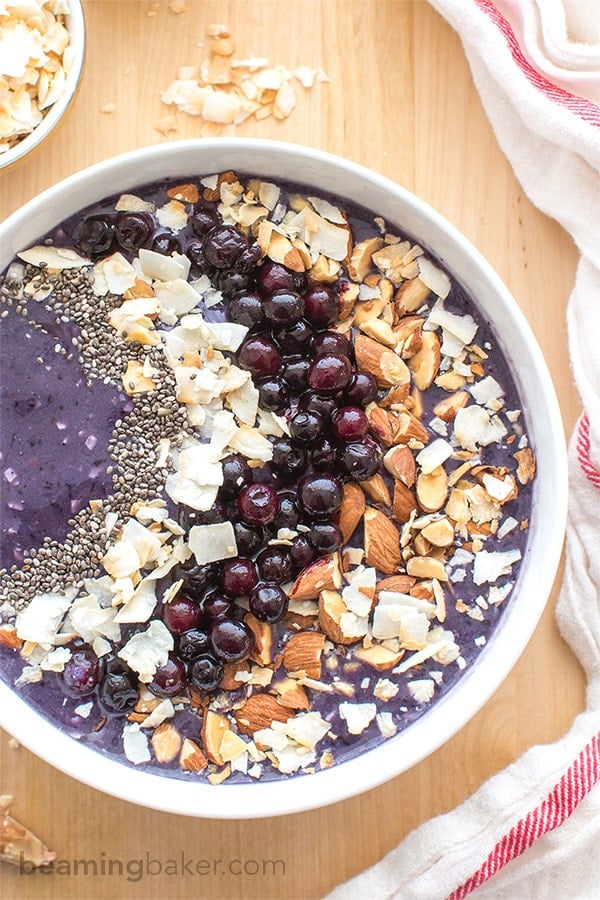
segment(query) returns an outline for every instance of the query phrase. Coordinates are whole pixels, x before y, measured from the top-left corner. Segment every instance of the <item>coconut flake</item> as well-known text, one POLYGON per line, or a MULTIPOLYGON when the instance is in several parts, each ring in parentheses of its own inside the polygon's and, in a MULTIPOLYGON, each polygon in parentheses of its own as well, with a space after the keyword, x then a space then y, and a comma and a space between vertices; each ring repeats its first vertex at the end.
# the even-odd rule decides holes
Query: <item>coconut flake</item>
POLYGON ((361 734, 370 724, 376 716, 377 710, 376 704, 372 703, 357 703, 343 702, 339 704, 339 713, 341 718, 346 722, 349 733, 355 735, 361 734))
POLYGON ((521 559, 521 553, 518 549, 515 549, 504 552, 492 552, 483 550, 475 554, 473 569, 473 582, 478 585, 488 582, 493 583, 502 576, 511 574, 512 569, 512 565, 521 559))
POLYGON ((188 538, 188 546, 196 558, 197 563, 201 565, 211 562, 234 557, 238 554, 234 528, 230 522, 193 526, 190 530, 188 538))
POLYGON ((138 673, 140 681, 148 684, 153 678, 157 669, 166 663, 169 651, 173 650, 174 642, 173 637, 161 620, 153 620, 146 631, 135 633, 118 653, 119 657, 124 660, 131 669, 138 673))

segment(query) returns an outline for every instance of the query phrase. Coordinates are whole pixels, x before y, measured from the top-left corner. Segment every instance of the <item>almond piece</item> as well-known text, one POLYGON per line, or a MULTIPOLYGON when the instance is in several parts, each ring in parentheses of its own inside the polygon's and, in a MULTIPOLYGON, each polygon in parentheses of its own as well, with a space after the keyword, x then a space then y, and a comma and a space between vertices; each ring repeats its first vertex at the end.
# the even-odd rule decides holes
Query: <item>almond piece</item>
POLYGON ((524 485, 534 478, 536 471, 536 462, 534 454, 530 448, 525 448, 516 452, 512 455, 517 460, 518 466, 516 473, 520 484, 524 485))
POLYGON ((198 189, 195 185, 187 183, 179 185, 169 188, 166 192, 169 197, 182 202, 197 203, 199 199, 199 193, 198 189))
POLYGON ((436 332, 430 331, 424 331, 422 334, 422 347, 415 355, 411 357, 408 364, 412 375, 413 382, 419 390, 425 390, 429 388, 438 374, 441 360, 440 341, 436 332))
POLYGON ((375 594, 375 600, 378 601, 380 591, 387 591, 408 594, 415 583, 415 578, 404 574, 400 574, 384 578, 377 582, 375 594))
POLYGON ((197 743, 189 738, 184 738, 179 757, 179 761, 180 767, 187 771, 201 771, 207 767, 208 761, 204 754, 197 743))
POLYGON ((442 562, 432 557, 422 556, 416 556, 410 558, 407 562, 406 567, 407 573, 417 578, 428 579, 436 579, 442 582, 448 581, 448 576, 442 562))
POLYGON ((316 599, 323 590, 339 589, 342 584, 341 562, 339 552, 318 559, 301 571, 293 585, 289 594, 290 600, 303 600, 316 599))
POLYGON ((421 473, 417 478, 416 493, 418 502, 422 510, 426 512, 435 512, 441 509, 445 504, 448 494, 448 476, 442 465, 438 467, 428 474, 421 473))
POLYGON ((468 393, 464 391, 457 391, 448 397, 439 402, 433 409, 434 415, 446 422, 452 421, 459 409, 463 408, 467 403, 469 399, 468 393))
POLYGON ((349 611, 341 595, 337 591, 323 590, 319 598, 319 626, 326 636, 336 644, 347 645, 355 643, 363 638, 364 634, 359 629, 355 632, 351 630, 342 631, 342 616, 347 615, 349 611))
POLYGON ((341 322, 349 319, 353 311, 359 292, 359 288, 358 284, 346 282, 343 286, 339 296, 339 303, 340 305, 338 319, 341 322))
POLYGON ((325 282, 330 283, 336 281, 340 269, 340 265, 337 261, 330 259, 322 254, 319 254, 315 263, 310 268, 307 273, 311 283, 325 282))
POLYGON ((411 312, 419 309, 430 294, 430 290, 417 276, 401 285, 395 296, 394 302, 396 307, 407 312, 411 312))
POLYGON ((238 672, 246 673, 250 672, 250 665, 245 661, 242 662, 229 664, 225 666, 223 676, 219 685, 220 690, 231 691, 239 689, 245 682, 237 679, 238 672))
POLYGON ((306 711, 310 710, 310 701, 306 689, 295 680, 290 678, 277 683, 274 687, 279 696, 279 703, 283 706, 295 710, 301 710, 306 711))
POLYGON ((401 355, 403 359, 408 360, 412 358, 422 350, 423 342, 422 331, 420 330, 412 333, 403 344, 401 355))
POLYGON ((224 765, 224 760, 220 752, 221 745, 225 732, 230 729, 229 723, 225 716, 219 714, 211 710, 207 709, 204 714, 201 734, 203 746, 206 755, 210 761, 218 765, 224 765))
POLYGON ((373 375, 379 387, 385 388, 401 384, 406 384, 410 382, 410 372, 406 364, 396 353, 364 335, 358 334, 355 339, 355 352, 357 367, 362 371, 373 375))
POLYGON ((256 693, 251 695, 235 713, 236 721, 239 731, 251 737, 253 736, 255 731, 270 727, 273 721, 286 722, 292 715, 291 709, 283 707, 273 695, 264 693, 256 693))
POLYGON ((367 564, 386 574, 394 574, 401 560, 399 532, 391 520, 382 512, 372 507, 367 507, 364 517, 365 535, 365 554, 367 564))
POLYGON ((436 547, 446 547, 451 545, 454 539, 454 529, 448 518, 445 517, 429 523, 421 530, 421 534, 428 542, 436 547))
POLYGON ((395 444, 398 432, 398 422, 396 417, 393 413, 381 408, 377 403, 371 402, 365 409, 365 414, 367 418, 371 432, 384 447, 390 447, 395 444))
POLYGON ((399 342, 396 334, 388 323, 378 318, 370 318, 359 323, 360 330, 378 342, 390 348, 395 349, 399 342))
POLYGON ((355 482, 346 482, 343 487, 342 500, 337 516, 337 524, 341 532, 344 544, 348 543, 362 518, 366 507, 366 503, 364 494, 359 485, 355 482))
POLYGON ((361 301, 355 306, 354 324, 359 326, 368 321, 378 320, 376 319, 383 311, 388 302, 382 297, 378 297, 369 300, 361 301))
POLYGON ((348 272, 351 279, 356 282, 362 282, 372 269, 372 257, 375 252, 380 249, 383 244, 383 238, 377 236, 366 239, 360 242, 354 246, 348 264, 348 272))
POLYGON ((290 672, 297 673, 304 672, 307 677, 317 680, 321 679, 321 657, 324 647, 325 639, 324 635, 314 631, 303 631, 291 637, 285 647, 283 654, 283 665, 290 672))
POLYGON ((418 417, 405 408, 399 411, 396 416, 398 423, 398 430, 396 434, 396 439, 398 443, 406 443, 413 439, 417 440, 424 444, 428 443, 430 439, 429 433, 420 421, 418 417))
POLYGON ((391 669, 399 663, 404 654, 404 651, 394 652, 385 647, 380 644, 373 644, 367 648, 362 647, 354 651, 354 656, 363 662, 379 671, 383 671, 391 669))
POLYGON ((251 613, 247 613, 244 620, 254 635, 255 641, 254 649, 251 655, 252 660, 263 666, 271 666, 273 662, 273 629, 271 624, 260 621, 254 617, 251 613))
POLYGON ((408 521, 412 512, 418 508, 415 497, 411 490, 400 480, 396 479, 394 483, 394 492, 392 512, 393 519, 399 523, 403 524, 408 521))
MULTIPOLYGON (((406 315, 396 320, 393 328, 399 342, 403 348, 405 344, 415 333, 420 335, 424 321, 423 316, 406 316, 406 315)), ((400 355, 405 355, 402 350, 400 355)))
POLYGON ((414 485, 416 478, 416 463, 412 451, 407 446, 395 446, 386 452, 383 458, 383 464, 386 469, 395 479, 399 479, 406 487, 410 488, 414 485))
POLYGON ((409 396, 410 390, 410 386, 407 382, 406 384, 393 386, 379 401, 379 406, 383 409, 388 409, 397 404, 403 405, 409 396))
MULTIPOLYGON (((21 647, 23 642, 18 636, 15 628, 7 625, 0 625, 0 645, 2 645, 12 649, 17 649, 21 647)), ((360 492, 362 496, 362 491, 360 491, 360 492)), ((363 496, 363 502, 364 500, 364 494, 363 496)))
POLYGON ((381 474, 377 474, 360 482, 360 486, 372 502, 382 504, 387 506, 391 506, 392 500, 389 489, 381 474))
POLYGON ((180 734, 176 728, 170 723, 163 723, 154 730, 150 740, 157 762, 165 764, 172 762, 179 753, 182 746, 182 739, 180 734))

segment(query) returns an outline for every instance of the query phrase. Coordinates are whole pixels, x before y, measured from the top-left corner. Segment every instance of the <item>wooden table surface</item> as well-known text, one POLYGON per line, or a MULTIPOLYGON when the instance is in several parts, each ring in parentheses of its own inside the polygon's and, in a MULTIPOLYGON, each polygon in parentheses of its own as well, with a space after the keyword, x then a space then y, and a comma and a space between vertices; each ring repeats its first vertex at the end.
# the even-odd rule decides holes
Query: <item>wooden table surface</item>
MULTIPOLYGON (((287 120, 246 121, 235 134, 298 142, 335 152, 390 176, 432 204, 471 239, 506 281, 536 332, 555 381, 568 434, 580 409, 568 364, 565 310, 576 267, 576 248, 559 226, 531 207, 499 149, 474 87, 458 38, 427 3, 398 0, 187 0, 187 11, 175 15, 167 1, 84 0, 88 33, 87 65, 76 102, 63 126, 31 160, 0 176, 0 219, 64 176, 115 153, 166 140, 154 127, 166 111, 159 94, 175 77, 178 66, 200 63, 207 24, 227 22, 237 42, 237 57, 256 54, 292 68, 302 63, 323 68, 332 80, 308 90, 298 89, 298 106, 287 120), (114 103, 112 114, 100 111, 114 103)), ((558 739, 584 704, 584 680, 577 661, 558 634, 552 599, 534 636, 514 671, 483 710, 452 740, 419 765, 384 786, 332 807, 282 818, 223 822, 182 818, 130 805, 92 790, 58 772, 23 748, 10 749, 8 734, 0 735, 0 793, 15 794, 14 813, 41 835, 61 860, 96 859, 99 875, 20 875, 17 869, 0 865, 0 895, 9 898, 224 897, 313 898, 378 861, 415 826, 463 801, 488 778, 533 745, 558 739), (221 861, 210 874, 149 875, 137 880, 137 860, 147 856, 155 860, 190 858, 221 861), (127 875, 101 875, 101 861, 114 858, 133 862, 127 875), (246 863, 244 875, 228 871, 229 861, 246 863), (262 860, 283 861, 272 870, 262 860)), ((201 121, 178 113, 176 138, 198 136, 201 121)))

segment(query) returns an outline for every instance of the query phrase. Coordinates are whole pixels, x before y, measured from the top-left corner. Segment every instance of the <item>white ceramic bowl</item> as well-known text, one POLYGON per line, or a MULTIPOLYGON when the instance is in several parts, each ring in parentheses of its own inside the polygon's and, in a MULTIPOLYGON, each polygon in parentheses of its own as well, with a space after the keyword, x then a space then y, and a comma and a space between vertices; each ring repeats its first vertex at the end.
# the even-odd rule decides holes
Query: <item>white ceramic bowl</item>
POLYGON ((274 179, 291 179, 365 206, 408 233, 433 252, 476 300, 483 317, 489 321, 512 367, 527 418, 538 465, 528 546, 523 560, 518 587, 486 649, 452 689, 413 724, 378 747, 330 769, 313 774, 271 782, 215 786, 170 778, 133 769, 82 746, 39 715, 5 684, 0 681, 0 724, 33 752, 66 773, 94 787, 132 802, 185 815, 224 818, 250 818, 290 813, 330 804, 374 787, 417 764, 456 733, 482 707, 507 676, 532 635, 551 590, 561 552, 566 518, 566 456, 561 417, 548 369, 527 322, 502 281, 476 249, 438 213, 400 186, 358 165, 312 149, 261 140, 217 139, 169 143, 136 151, 105 161, 74 175, 41 194, 0 225, 0 272, 6 267, 16 251, 30 244, 73 212, 108 195, 168 176, 205 175, 228 168, 274 179))
POLYGON ((9 150, 0 154, 0 173, 14 164, 22 160, 41 145, 62 119, 77 93, 84 64, 86 40, 84 14, 80 0, 68 0, 70 12, 67 18, 67 25, 71 38, 71 45, 74 51, 72 65, 66 79, 65 90, 58 100, 50 107, 40 124, 30 133, 17 143, 9 150))

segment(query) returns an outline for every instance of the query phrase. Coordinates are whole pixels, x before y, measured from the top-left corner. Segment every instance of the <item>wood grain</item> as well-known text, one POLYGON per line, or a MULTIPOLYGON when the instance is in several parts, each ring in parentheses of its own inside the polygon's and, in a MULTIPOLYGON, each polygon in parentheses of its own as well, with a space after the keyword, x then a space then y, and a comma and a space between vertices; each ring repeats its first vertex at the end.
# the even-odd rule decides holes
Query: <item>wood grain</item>
MULTIPOLYGON (((580 408, 569 370, 564 314, 576 267, 576 251, 566 233, 530 205, 499 149, 484 114, 457 36, 426 3, 397 0, 196 0, 187 0, 187 12, 174 16, 166 3, 87 0, 88 58, 79 96, 65 123, 37 156, 0 177, 0 214, 2 218, 44 188, 77 169, 115 153, 165 140, 154 128, 165 111, 158 94, 175 77, 178 66, 199 62, 207 24, 228 22, 238 43, 238 56, 254 53, 293 67, 301 63, 323 67, 332 81, 299 92, 298 106, 287 121, 247 121, 235 133, 293 141, 325 149, 367 165, 415 191, 461 229, 487 257, 508 284, 536 332, 557 386, 566 430, 570 431, 580 408), (112 115, 99 111, 108 103, 116 104, 112 115), (154 18, 146 14, 151 4, 158 7, 154 18)), ((561 639, 553 616, 554 597, 520 662, 486 707, 453 739, 418 766, 384 786, 333 807, 280 819, 230 822, 185 819, 139 808, 98 793, 60 774, 23 749, 10 750, 7 735, 0 737, 0 791, 15 794, 14 813, 39 833, 63 860, 96 859, 98 875, 22 875, 6 866, 0 869, 0 893, 5 900, 16 898, 202 897, 313 898, 377 861, 418 824, 459 804, 487 778, 534 744, 558 739, 584 704, 584 679, 575 658, 561 639), (135 860, 180 860, 183 851, 186 860, 208 860, 210 874, 153 875, 137 880, 135 860), (134 861, 127 872, 101 875, 101 862, 111 860, 134 861), (249 863, 240 875, 226 870, 232 859, 249 863), (281 860, 275 871, 262 871, 262 860, 281 860)), ((200 134, 200 121, 179 113, 176 139, 200 134)))

